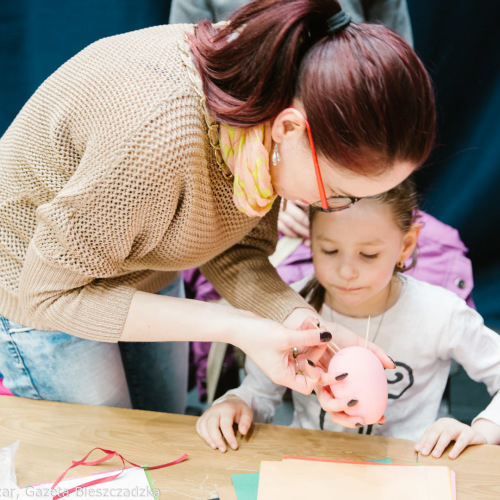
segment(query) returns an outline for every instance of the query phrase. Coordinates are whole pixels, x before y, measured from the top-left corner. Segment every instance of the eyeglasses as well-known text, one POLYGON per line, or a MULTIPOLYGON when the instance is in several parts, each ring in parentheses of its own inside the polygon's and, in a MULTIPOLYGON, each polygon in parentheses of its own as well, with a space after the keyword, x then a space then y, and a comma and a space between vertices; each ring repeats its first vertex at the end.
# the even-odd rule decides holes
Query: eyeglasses
MULTIPOLYGON (((306 126, 310 147, 312 154, 315 171, 320 197, 320 201, 312 203, 311 206, 325 212, 334 212, 343 210, 348 208, 358 201, 362 199, 362 198, 343 196, 336 196, 328 198, 326 196, 324 185, 322 178, 311 130, 310 126, 306 118, 302 115, 306 126)), ((300 113, 301 112, 290 106, 294 109, 300 113)))

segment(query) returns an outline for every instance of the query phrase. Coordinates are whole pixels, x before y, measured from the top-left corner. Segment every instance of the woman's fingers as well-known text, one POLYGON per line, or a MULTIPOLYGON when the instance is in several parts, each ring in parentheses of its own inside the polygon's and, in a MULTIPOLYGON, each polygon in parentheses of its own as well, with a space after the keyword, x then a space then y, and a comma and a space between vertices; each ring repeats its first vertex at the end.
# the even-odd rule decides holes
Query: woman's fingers
POLYGON ((280 212, 278 220, 278 230, 284 235, 290 237, 301 237, 305 239, 309 239, 309 222, 308 217, 303 209, 299 207, 296 203, 289 201, 287 203, 286 210, 280 212))
POLYGON ((357 404, 357 401, 353 399, 349 400, 343 400, 334 398, 329 388, 330 387, 317 387, 315 390, 321 407, 327 412, 334 423, 350 428, 359 427, 364 425, 364 418, 349 415, 344 412, 347 408, 351 408, 357 404))
POLYGON ((319 383, 324 386, 327 386, 332 385, 339 382, 343 380, 349 376, 348 372, 338 372, 340 373, 334 372, 336 373, 322 373, 321 378, 319 383))
POLYGON ((287 337, 288 348, 297 347, 299 355, 300 354, 306 351, 304 347, 320 346, 323 345, 325 349, 327 343, 332 340, 332 334, 327 331, 321 331, 316 328, 312 329, 310 328, 306 330, 289 330, 290 333, 287 337))
POLYGON ((292 389, 303 394, 311 394, 318 383, 317 368, 310 367, 305 360, 299 362, 298 372, 296 364, 294 364, 294 369, 290 376, 290 383, 285 384, 292 389))

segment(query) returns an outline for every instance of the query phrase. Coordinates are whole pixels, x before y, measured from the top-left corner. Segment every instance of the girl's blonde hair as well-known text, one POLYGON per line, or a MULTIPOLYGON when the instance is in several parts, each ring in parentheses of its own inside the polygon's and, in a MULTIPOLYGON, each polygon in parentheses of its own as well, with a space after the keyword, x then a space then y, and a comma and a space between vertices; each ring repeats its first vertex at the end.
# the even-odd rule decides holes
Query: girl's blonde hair
MULTIPOLYGON (((384 193, 369 198, 388 207, 393 215, 394 221, 402 233, 407 233, 410 229, 417 219, 418 203, 418 199, 414 183, 411 179, 407 179, 392 189, 384 193)), ((325 290, 314 275, 299 293, 305 299, 319 312, 324 302, 325 290)), ((414 267, 417 261, 417 254, 415 250, 412 255, 412 260, 411 264, 407 266, 396 264, 393 272, 404 272, 414 267)), ((309 214, 310 227, 312 232, 315 215, 322 210, 310 206, 309 214)))

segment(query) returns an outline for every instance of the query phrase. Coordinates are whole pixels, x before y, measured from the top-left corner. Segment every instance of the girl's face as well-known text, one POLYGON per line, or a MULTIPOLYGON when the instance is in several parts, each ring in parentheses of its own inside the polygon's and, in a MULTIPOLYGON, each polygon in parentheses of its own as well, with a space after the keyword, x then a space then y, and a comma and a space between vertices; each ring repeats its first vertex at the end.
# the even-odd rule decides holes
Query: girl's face
POLYGON ((348 209, 334 213, 317 213, 314 217, 311 233, 311 244, 316 277, 325 290, 325 302, 334 310, 344 315, 364 317, 382 313, 388 302, 389 287, 396 263, 407 260, 415 248, 420 227, 416 223, 407 233, 403 233, 398 227, 389 208, 382 203, 368 199, 360 201, 348 209))
MULTIPOLYGON (((274 166, 270 155, 270 171, 273 186, 278 195, 285 199, 294 201, 298 200, 308 204, 318 202, 320 198, 312 154, 307 138, 307 133, 303 116, 297 109, 287 108, 278 115, 272 126, 272 141, 277 145, 280 157, 280 161, 274 166)), ((389 190, 401 182, 411 174, 416 165, 404 162, 397 162, 388 170, 377 176, 364 176, 343 168, 323 157, 319 156, 318 161, 321 171, 326 197, 341 196, 347 196, 359 198, 378 194, 389 190)))

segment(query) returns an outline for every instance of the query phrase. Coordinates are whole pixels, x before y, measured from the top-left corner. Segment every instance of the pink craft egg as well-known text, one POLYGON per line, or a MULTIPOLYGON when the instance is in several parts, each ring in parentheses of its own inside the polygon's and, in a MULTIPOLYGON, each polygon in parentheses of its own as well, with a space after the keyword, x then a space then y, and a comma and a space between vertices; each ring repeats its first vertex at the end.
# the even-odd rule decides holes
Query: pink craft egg
POLYGON ((348 415, 361 417, 366 425, 377 423, 384 414, 388 398, 388 385, 383 365, 374 353, 366 348, 357 346, 353 346, 342 349, 334 355, 330 362, 328 369, 329 373, 339 375, 343 373, 349 373, 346 378, 331 385, 330 387, 335 398, 350 400, 359 400, 356 405, 345 410, 348 415))

